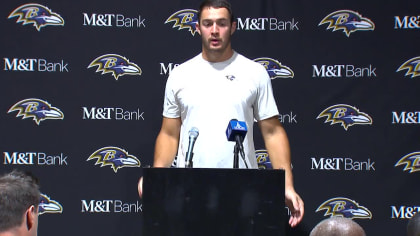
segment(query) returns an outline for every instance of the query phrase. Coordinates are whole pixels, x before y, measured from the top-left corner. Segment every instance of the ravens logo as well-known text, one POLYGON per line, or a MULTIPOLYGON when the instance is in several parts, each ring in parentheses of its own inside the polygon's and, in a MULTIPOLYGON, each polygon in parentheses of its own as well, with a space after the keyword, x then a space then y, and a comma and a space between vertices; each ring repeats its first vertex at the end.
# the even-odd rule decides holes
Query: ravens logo
POLYGON ((188 29, 190 33, 194 36, 197 31, 196 28, 196 24, 198 21, 198 14, 197 16, 198 11, 196 10, 189 9, 185 9, 176 12, 169 17, 165 22, 165 24, 170 22, 174 22, 173 28, 180 28, 177 30, 188 29))
POLYGON ((47 102, 39 99, 33 98, 25 99, 14 104, 8 111, 8 114, 15 111, 19 111, 16 117, 22 116, 22 119, 32 118, 38 126, 41 121, 48 119, 64 119, 64 114, 57 108, 52 106, 47 102))
POLYGON ((271 79, 282 78, 293 78, 294 76, 294 72, 288 67, 283 65, 278 61, 271 58, 261 57, 263 58, 258 58, 254 59, 254 61, 259 63, 264 66, 268 73, 271 79))
POLYGON ((352 219, 356 218, 367 219, 372 219, 372 213, 365 207, 361 206, 353 200, 347 198, 341 197, 333 198, 326 201, 320 205, 316 211, 317 212, 324 210, 326 210, 324 216, 329 216, 333 217, 335 216, 339 216, 352 219))
POLYGON ((28 24, 32 24, 40 32, 41 28, 49 25, 64 25, 64 21, 62 17, 56 13, 52 12, 49 8, 39 4, 31 3, 29 4, 25 4, 15 9, 8 17, 8 19, 15 17, 19 17, 16 22, 24 25, 28 24))
POLYGON ((120 76, 127 75, 141 75, 142 71, 139 66, 131 62, 126 58, 122 56, 115 54, 105 54, 95 59, 89 64, 88 68, 98 66, 96 72, 103 72, 100 74, 111 73, 117 81, 120 76))
POLYGON ((38 207, 39 213, 39 215, 41 215, 45 213, 62 213, 63 209, 61 205, 61 204, 56 201, 49 199, 51 198, 44 194, 41 194, 40 202, 38 207))
POLYGON ((116 147, 105 147, 95 151, 92 155, 91 154, 87 160, 87 161, 95 159, 97 159, 95 165, 102 165, 99 167, 107 166, 111 166, 115 173, 121 168, 126 167, 140 167, 141 163, 140 162, 135 156, 131 155, 128 154, 128 152, 120 148, 116 147))
POLYGON ((318 26, 324 24, 328 24, 327 30, 331 29, 334 31, 341 30, 345 33, 348 38, 352 32, 359 31, 374 30, 375 26, 373 22, 370 19, 363 17, 357 12, 349 10, 339 10, 331 13, 327 16, 320 22, 318 26))
POLYGON ((372 118, 368 114, 361 112, 355 107, 343 104, 337 104, 339 105, 334 105, 327 108, 318 115, 317 119, 324 117, 328 117, 324 123, 331 122, 331 125, 336 124, 340 124, 346 130, 351 126, 358 124, 365 125, 373 123, 372 118))
POLYGON ((257 150, 255 151, 258 167, 258 169, 273 169, 267 150, 257 150))
POLYGON ((410 76, 411 74, 411 78, 413 78, 419 76, 420 76, 420 55, 419 57, 415 57, 406 61, 398 68, 397 72, 407 69, 406 76, 410 76))
POLYGON ((420 152, 413 152, 411 153, 406 155, 399 160, 395 165, 396 168, 396 166, 405 165, 404 170, 404 171, 408 171, 410 173, 420 171, 420 152))

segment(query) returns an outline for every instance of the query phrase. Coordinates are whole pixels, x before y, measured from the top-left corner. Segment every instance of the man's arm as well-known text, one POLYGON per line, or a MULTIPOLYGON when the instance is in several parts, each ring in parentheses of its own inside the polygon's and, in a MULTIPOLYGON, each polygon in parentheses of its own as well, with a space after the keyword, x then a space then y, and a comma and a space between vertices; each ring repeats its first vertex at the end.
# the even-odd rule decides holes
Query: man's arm
POLYGON ((265 144, 271 162, 274 169, 278 169, 280 168, 285 170, 285 193, 286 203, 292 213, 291 218, 290 216, 289 224, 293 227, 300 223, 303 217, 304 213, 304 204, 302 200, 299 195, 295 191, 293 181, 293 176, 291 166, 291 162, 289 142, 287 136, 286 132, 280 122, 277 116, 262 120, 258 122, 265 144))
MULTIPOLYGON (((167 118, 163 117, 162 126, 160 131, 157 137, 155 145, 155 150, 153 167, 170 167, 173 162, 175 157, 177 153, 180 132, 181 122, 180 118, 167 118)), ((141 199, 143 192, 143 177, 140 177, 138 184, 138 192, 141 199)))
POLYGON ((181 118, 168 118, 164 117, 162 122, 162 126, 156 140, 155 147, 154 160, 153 167, 170 167, 173 162, 177 152, 179 141, 180 132, 181 124, 181 118))

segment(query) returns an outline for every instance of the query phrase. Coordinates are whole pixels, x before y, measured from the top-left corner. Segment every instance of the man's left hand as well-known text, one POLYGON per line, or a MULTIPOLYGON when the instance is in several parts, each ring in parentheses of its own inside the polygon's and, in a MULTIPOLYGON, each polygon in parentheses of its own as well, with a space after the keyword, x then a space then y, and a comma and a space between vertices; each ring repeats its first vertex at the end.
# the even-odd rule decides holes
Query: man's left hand
POLYGON ((285 195, 285 199, 287 207, 290 209, 291 215, 289 220, 289 224, 292 228, 293 227, 297 226, 302 220, 304 213, 304 205, 303 201, 300 196, 296 193, 294 189, 286 189, 285 195))

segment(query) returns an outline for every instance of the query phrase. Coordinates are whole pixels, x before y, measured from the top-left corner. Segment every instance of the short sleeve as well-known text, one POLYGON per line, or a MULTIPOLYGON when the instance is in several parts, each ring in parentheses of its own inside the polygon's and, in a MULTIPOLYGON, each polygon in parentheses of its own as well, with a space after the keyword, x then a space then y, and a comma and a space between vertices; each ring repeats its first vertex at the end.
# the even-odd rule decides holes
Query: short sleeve
POLYGON ((175 95, 175 90, 173 81, 174 81, 173 75, 170 75, 168 79, 166 84, 165 91, 163 109, 163 114, 161 114, 165 117, 172 118, 176 118, 180 117, 180 108, 175 95))
POLYGON ((273 93, 272 85, 271 84, 271 80, 267 72, 264 67, 259 65, 261 69, 258 70, 258 85, 257 98, 254 105, 254 116, 257 121, 263 120, 278 115, 278 110, 273 93))

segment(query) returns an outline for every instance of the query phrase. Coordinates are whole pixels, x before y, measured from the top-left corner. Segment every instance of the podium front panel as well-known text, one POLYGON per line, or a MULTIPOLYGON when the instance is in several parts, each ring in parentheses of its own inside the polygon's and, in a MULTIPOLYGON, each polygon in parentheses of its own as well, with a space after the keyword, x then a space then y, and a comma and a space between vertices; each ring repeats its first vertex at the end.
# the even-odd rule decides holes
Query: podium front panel
POLYGON ((242 236, 253 235, 284 235, 286 220, 286 211, 284 205, 284 170, 231 169, 197 168, 146 168, 142 171, 144 175, 143 192, 143 227, 144 235, 150 236, 157 235, 161 236, 166 235, 204 235, 227 236, 238 235, 242 236))

